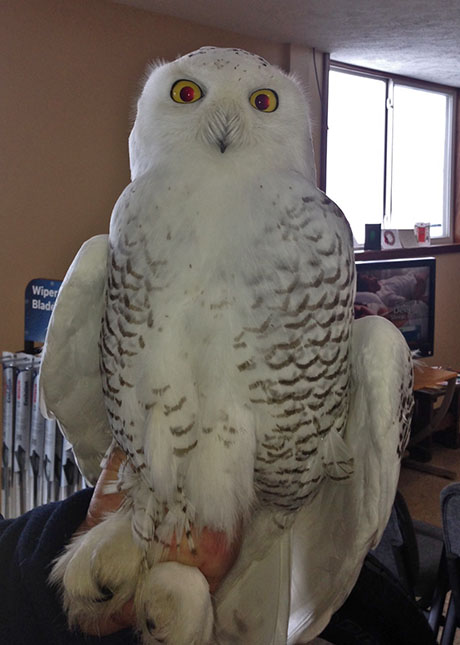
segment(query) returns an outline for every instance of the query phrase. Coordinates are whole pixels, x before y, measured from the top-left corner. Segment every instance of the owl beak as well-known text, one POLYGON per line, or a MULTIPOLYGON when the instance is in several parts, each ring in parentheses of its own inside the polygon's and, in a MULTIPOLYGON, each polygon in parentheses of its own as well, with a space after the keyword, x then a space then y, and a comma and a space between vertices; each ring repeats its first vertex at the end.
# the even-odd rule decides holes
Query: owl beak
POLYGON ((224 108, 220 105, 208 111, 209 116, 203 132, 204 137, 211 145, 217 145, 221 153, 224 153, 231 144, 235 144, 238 141, 241 124, 237 110, 231 107, 224 108))

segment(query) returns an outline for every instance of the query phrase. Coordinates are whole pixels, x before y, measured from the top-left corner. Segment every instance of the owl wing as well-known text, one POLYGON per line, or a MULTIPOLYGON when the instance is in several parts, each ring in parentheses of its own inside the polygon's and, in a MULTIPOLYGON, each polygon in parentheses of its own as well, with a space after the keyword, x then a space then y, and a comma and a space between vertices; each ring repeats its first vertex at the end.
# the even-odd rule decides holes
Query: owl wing
POLYGON ((301 509, 292 528, 278 536, 259 560, 257 554, 266 537, 270 514, 264 510, 256 516, 245 538, 240 558, 217 595, 217 614, 220 635, 248 635, 247 642, 265 644, 307 642, 323 630, 333 613, 342 605, 355 583, 366 555, 378 542, 388 520, 398 481, 401 455, 407 442, 412 408, 412 369, 410 352, 402 335, 390 322, 378 317, 367 317, 354 322, 351 358, 351 397, 349 414, 344 438, 347 447, 354 456, 354 477, 341 483, 325 479, 318 494, 308 507, 301 509))
POLYGON ((85 242, 68 270, 60 290, 50 322, 45 342, 40 375, 40 396, 42 412, 47 418, 56 418, 63 433, 72 445, 81 471, 88 481, 95 482, 100 472, 100 462, 111 441, 111 434, 105 410, 100 376, 98 343, 104 306, 104 294, 107 271, 108 235, 98 235, 85 242))

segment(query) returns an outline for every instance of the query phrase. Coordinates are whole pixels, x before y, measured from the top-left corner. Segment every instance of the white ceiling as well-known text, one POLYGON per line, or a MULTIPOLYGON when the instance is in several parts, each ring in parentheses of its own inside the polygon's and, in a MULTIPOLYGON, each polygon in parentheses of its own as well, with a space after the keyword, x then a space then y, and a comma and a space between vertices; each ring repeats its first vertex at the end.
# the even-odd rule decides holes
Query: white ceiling
POLYGON ((114 0, 120 3, 256 37, 284 43, 307 45, 329 53, 333 59, 440 83, 460 87, 460 0, 214 0, 114 0))

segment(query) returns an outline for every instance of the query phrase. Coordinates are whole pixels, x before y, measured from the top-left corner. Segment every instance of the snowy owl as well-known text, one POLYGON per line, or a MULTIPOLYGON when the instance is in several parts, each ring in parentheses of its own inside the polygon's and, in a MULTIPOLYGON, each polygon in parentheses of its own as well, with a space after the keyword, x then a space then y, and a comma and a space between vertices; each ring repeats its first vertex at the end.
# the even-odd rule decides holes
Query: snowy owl
POLYGON ((289 642, 301 633, 314 637, 350 591, 366 552, 377 541, 389 514, 397 480, 400 458, 407 436, 411 403, 411 367, 408 349, 398 331, 383 319, 365 319, 353 324, 355 281, 352 235, 341 209, 316 188, 307 99, 296 81, 258 56, 238 49, 206 47, 151 69, 140 97, 129 143, 132 180, 115 204, 109 232, 85 243, 67 273, 48 331, 40 380, 46 414, 57 418, 88 480, 96 481, 104 453, 117 444, 127 456, 116 485, 127 494, 123 508, 73 542, 55 564, 51 579, 60 585, 70 624, 88 625, 105 611, 108 615, 134 596, 139 631, 145 644, 163 642, 178 645, 234 642, 263 644, 289 642), (240 558, 216 596, 213 609, 206 580, 197 568, 160 561, 164 547, 185 534, 193 547, 191 528, 224 532, 230 541, 242 526, 244 540, 240 558))

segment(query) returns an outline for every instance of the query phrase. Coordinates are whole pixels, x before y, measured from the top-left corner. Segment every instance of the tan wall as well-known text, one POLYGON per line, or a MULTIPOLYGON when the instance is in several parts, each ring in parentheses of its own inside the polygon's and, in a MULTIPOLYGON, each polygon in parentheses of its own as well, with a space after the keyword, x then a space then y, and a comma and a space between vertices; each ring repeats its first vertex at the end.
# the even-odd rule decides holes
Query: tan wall
POLYGON ((431 365, 447 366, 460 371, 460 253, 436 256, 436 300, 435 323, 435 348, 434 357, 425 361, 431 365))
POLYGON ((112 207, 118 195, 129 180, 127 141, 134 104, 147 64, 158 58, 170 59, 204 45, 237 46, 259 53, 271 62, 287 69, 289 65, 289 46, 266 42, 97 0, 15 0, 0 3, 0 76, 1 80, 0 159, 0 282, 2 309, 0 317, 0 349, 18 350, 23 346, 24 287, 34 277, 61 278, 82 242, 94 234, 106 232, 112 207))
POLYGON ((456 144, 455 167, 455 228, 454 241, 460 244, 460 97, 457 101, 456 128, 456 144))
MULTIPOLYGON (((23 346, 24 287, 34 277, 61 278, 82 242, 94 234, 106 232, 113 203, 129 179, 127 145, 132 109, 142 76, 148 63, 159 57, 169 59, 205 44, 242 47, 261 54, 273 63, 294 71, 309 87, 309 96, 313 109, 314 144, 319 149, 320 107, 310 49, 261 41, 97 0, 16 0, 0 3, 0 76, 1 80, 0 159, 0 287, 2 310, 0 317, 0 349, 17 350, 23 346)), ((460 276, 460 253, 438 257, 436 329, 436 352, 432 362, 460 368, 460 301, 458 283, 460 276)))

